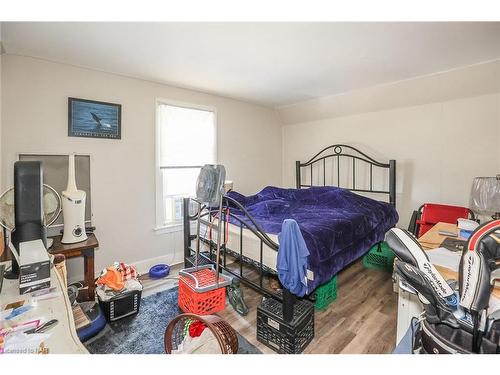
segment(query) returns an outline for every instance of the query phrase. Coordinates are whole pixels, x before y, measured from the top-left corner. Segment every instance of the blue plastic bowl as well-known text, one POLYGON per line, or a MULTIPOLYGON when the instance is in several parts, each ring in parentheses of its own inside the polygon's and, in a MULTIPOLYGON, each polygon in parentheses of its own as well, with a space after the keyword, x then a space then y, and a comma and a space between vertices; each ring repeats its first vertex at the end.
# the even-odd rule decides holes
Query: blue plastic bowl
POLYGON ((166 264, 158 264, 154 266, 149 270, 149 276, 154 279, 164 278, 165 277, 169 275, 170 270, 170 266, 166 264))

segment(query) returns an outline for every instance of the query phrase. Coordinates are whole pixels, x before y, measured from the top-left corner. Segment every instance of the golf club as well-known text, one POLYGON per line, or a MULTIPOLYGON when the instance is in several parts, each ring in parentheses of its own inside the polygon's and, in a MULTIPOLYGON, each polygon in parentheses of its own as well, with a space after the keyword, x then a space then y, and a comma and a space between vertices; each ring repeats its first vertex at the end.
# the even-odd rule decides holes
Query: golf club
POLYGON ((454 308, 456 308, 456 303, 451 305, 437 293, 431 284, 428 276, 417 268, 410 264, 396 259, 394 266, 395 266, 395 272, 403 278, 410 286, 416 290, 418 294, 424 297, 423 302, 427 320, 431 323, 444 323, 454 328, 459 328, 460 326, 453 312, 454 308))
POLYGON ((408 231, 400 228, 393 228, 386 233, 385 241, 394 252, 398 259, 411 265, 427 276, 429 282, 432 287, 438 294, 441 298, 450 299, 449 303, 454 303, 456 299, 455 292, 444 279, 431 263, 426 253, 415 237, 408 231))

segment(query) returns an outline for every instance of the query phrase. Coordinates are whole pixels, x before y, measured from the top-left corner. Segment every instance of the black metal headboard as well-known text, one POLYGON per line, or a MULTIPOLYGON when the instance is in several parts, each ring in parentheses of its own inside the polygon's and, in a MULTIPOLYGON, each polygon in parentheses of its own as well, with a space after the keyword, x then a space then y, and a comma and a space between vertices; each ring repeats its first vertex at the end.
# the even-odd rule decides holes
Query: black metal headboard
POLYGON ((340 187, 340 158, 347 158, 352 160, 352 188, 346 187, 349 190, 359 192, 369 193, 388 194, 390 204, 396 207, 396 160, 389 160, 388 164, 379 162, 357 149, 348 145, 339 144, 326 147, 309 160, 303 163, 296 161, 296 185, 297 189, 304 187, 318 186, 313 184, 313 165, 318 163, 320 168, 319 173, 321 172, 321 163, 323 172, 323 186, 332 185, 327 183, 326 178, 326 160, 330 158, 337 158, 337 186, 340 187), (389 169, 389 191, 373 189, 373 168, 389 169), (369 166, 369 180, 365 187, 359 189, 356 184, 356 161, 362 162, 369 166), (310 184, 302 184, 301 169, 305 167, 310 167, 310 184))

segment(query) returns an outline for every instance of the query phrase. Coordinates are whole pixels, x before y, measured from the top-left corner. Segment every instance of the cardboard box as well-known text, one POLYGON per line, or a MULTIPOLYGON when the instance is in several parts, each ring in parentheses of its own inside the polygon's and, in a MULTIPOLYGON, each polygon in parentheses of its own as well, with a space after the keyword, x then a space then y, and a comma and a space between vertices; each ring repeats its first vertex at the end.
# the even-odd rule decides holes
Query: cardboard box
POLYGON ((23 242, 19 244, 20 250, 19 263, 20 275, 19 282, 20 294, 30 293, 36 290, 42 289, 50 287, 50 262, 48 253, 41 239, 23 242))

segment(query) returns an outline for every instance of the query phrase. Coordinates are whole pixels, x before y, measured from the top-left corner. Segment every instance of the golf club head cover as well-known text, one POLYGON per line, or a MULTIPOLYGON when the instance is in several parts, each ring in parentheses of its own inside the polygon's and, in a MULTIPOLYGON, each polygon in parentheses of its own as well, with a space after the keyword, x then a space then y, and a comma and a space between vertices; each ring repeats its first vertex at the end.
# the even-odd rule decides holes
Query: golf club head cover
POLYGON ((426 319, 431 323, 444 323, 455 328, 460 327, 453 313, 453 308, 457 305, 449 306, 446 300, 442 298, 439 295, 431 284, 429 277, 416 267, 408 263, 399 260, 395 260, 394 267, 395 272, 408 283, 411 287, 415 289, 419 295, 424 297, 424 308, 426 313, 426 319))
POLYGON ((478 227, 473 233, 469 239, 462 255, 459 268, 460 300, 460 305, 467 310, 478 313, 488 307, 492 285, 491 280, 492 272, 496 267, 496 261, 500 260, 500 236, 494 233, 500 229, 500 220, 493 220, 478 227))
POLYGON ((415 267, 428 277, 428 279, 433 288, 441 298, 455 298, 454 291, 435 268, 431 263, 427 255, 422 247, 415 237, 409 231, 399 228, 392 228, 385 234, 385 241, 394 252, 398 259, 415 267))

